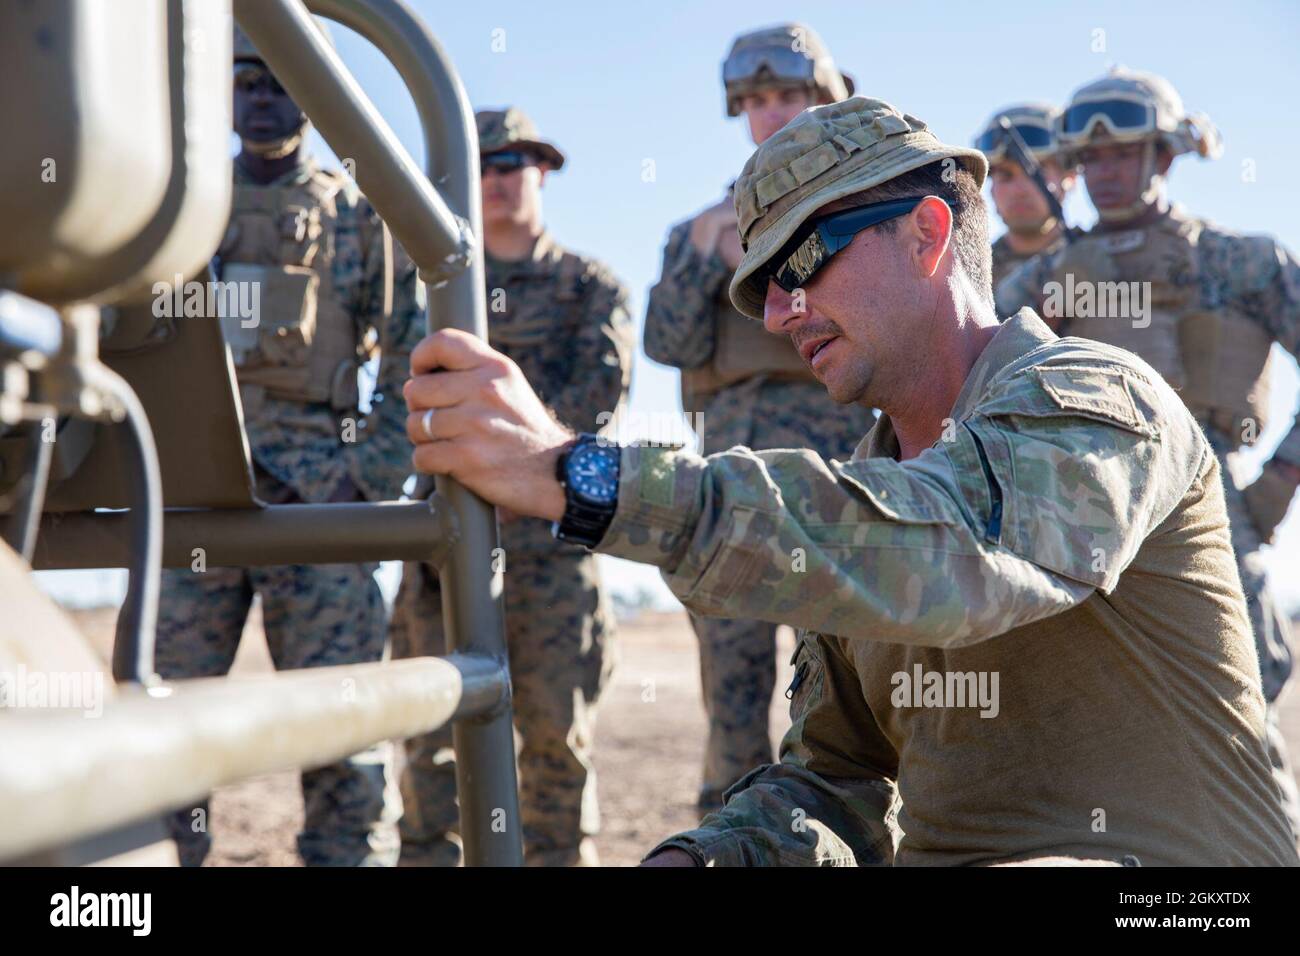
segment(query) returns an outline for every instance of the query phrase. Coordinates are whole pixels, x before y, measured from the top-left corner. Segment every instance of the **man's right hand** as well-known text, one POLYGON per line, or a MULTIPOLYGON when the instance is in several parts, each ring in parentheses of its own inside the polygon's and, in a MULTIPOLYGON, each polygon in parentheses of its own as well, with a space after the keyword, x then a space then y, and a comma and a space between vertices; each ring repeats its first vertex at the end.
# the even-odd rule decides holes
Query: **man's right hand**
POLYGON ((555 420, 528 383, 518 365, 483 341, 464 331, 444 328, 425 337, 410 354, 412 378, 405 383, 403 393, 409 411, 406 434, 415 446, 411 461, 420 473, 450 475, 485 500, 518 515, 561 521, 566 505, 564 490, 556 477, 556 463, 575 435, 555 420))

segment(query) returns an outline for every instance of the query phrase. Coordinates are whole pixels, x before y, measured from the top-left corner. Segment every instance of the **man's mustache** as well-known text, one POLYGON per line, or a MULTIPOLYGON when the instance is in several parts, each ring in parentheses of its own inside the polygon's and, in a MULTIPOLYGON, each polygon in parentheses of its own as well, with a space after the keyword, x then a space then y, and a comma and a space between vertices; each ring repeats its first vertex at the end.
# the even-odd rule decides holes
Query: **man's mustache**
POLYGON ((835 322, 828 320, 822 320, 813 325, 802 325, 796 330, 789 334, 793 346, 797 350, 807 341, 843 335, 842 329, 835 322))

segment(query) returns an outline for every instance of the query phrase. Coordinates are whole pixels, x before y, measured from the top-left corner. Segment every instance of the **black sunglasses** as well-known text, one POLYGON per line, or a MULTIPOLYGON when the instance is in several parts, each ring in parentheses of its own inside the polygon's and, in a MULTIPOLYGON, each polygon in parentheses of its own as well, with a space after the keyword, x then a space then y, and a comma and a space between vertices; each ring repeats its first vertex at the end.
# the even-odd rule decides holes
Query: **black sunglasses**
POLYGON ((786 292, 792 292, 801 287, 838 252, 849 245, 859 233, 870 227, 906 214, 915 208, 925 197, 913 197, 875 203, 823 216, 804 226, 770 261, 775 264, 766 269, 767 276, 786 292))
POLYGON ((514 172, 527 166, 536 164, 536 159, 526 152, 518 151, 499 151, 480 157, 481 172, 485 173, 490 170, 503 174, 514 172))
POLYGON ((286 90, 265 67, 250 63, 243 63, 236 66, 234 72, 234 83, 235 87, 246 93, 253 93, 264 88, 274 95, 286 95, 286 90))

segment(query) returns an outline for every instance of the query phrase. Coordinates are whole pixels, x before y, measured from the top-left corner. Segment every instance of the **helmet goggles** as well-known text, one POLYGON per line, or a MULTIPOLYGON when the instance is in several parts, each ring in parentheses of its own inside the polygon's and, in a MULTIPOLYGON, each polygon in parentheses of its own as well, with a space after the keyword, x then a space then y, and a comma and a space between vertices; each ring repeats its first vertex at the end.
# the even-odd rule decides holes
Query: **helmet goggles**
POLYGON ((745 48, 733 52, 723 64, 723 81, 727 86, 754 81, 765 68, 776 80, 793 82, 812 83, 815 75, 813 59, 803 53, 782 45, 745 48))
MULTIPOLYGON (((1037 121, 1030 117, 1019 116, 1012 121, 1012 126, 1020 136, 1025 145, 1036 158, 1043 159, 1053 155, 1057 149, 1055 132, 1048 123, 1037 121)), ((992 124, 975 139, 974 147, 984 153, 991 164, 1006 158, 1008 133, 996 124, 992 124)))
POLYGON ((1059 135, 1062 145, 1081 145, 1089 141, 1099 124, 1116 140, 1131 141, 1146 139, 1158 131, 1155 106, 1140 97, 1108 93, 1099 98, 1073 102, 1061 115, 1059 135))

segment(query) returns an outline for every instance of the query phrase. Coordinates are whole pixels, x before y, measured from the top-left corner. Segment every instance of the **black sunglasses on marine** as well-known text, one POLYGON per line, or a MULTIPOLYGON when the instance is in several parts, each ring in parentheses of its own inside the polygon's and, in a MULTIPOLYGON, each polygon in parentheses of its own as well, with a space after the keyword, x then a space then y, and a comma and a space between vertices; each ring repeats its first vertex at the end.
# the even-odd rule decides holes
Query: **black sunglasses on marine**
POLYGON ((276 78, 263 66, 253 63, 241 63, 236 66, 234 72, 234 83, 236 87, 246 92, 251 93, 263 88, 275 96, 285 95, 286 91, 276 78))
POLYGON ((509 150, 511 151, 500 151, 482 156, 480 160, 481 171, 485 173, 490 170, 503 174, 511 173, 530 165, 536 165, 537 161, 533 156, 522 151, 509 150))
POLYGON ((772 258, 766 270, 767 276, 786 292, 792 292, 801 287, 838 252, 849 245, 858 234, 868 228, 911 212, 925 197, 920 196, 883 201, 825 215, 805 224, 772 258))

